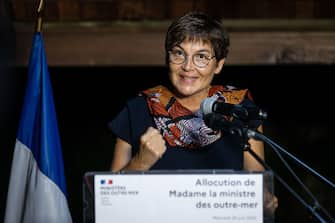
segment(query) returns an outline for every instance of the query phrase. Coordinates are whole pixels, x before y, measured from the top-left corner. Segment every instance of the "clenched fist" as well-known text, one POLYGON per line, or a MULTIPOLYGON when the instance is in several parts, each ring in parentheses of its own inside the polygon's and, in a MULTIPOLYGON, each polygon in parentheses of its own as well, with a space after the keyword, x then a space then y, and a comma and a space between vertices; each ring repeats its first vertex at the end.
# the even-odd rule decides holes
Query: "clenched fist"
POLYGON ((140 141, 140 146, 138 154, 137 153, 135 157, 137 160, 139 162, 148 169, 150 169, 162 156, 165 153, 166 149, 165 141, 162 136, 158 130, 152 127, 149 127, 143 135, 141 136, 140 141))

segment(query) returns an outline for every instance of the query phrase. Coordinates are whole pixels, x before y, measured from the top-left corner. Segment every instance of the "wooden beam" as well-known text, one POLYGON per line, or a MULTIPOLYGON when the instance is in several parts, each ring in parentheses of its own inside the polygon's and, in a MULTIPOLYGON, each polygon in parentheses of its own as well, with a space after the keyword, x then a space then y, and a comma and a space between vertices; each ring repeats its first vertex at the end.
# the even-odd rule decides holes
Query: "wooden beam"
MULTIPOLYGON (((148 66, 152 65, 157 66, 164 65, 164 44, 165 32, 170 22, 114 22, 112 23, 45 23, 43 32, 49 65, 54 66, 148 66)), ((250 22, 235 20, 225 22, 231 36, 231 47, 227 60, 227 64, 269 64, 292 63, 306 63, 335 64, 335 30, 334 21, 316 21, 312 22, 304 21, 289 24, 284 21, 275 21, 270 22, 263 20, 250 22)), ((33 24, 16 23, 17 53, 17 66, 27 65, 32 39, 33 24)))

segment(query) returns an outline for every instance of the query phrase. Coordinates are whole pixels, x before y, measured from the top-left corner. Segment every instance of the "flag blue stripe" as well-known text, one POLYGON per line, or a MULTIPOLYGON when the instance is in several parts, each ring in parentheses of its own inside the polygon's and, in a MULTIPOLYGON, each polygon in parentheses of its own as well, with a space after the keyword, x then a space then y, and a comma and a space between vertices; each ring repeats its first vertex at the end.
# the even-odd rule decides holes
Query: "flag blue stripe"
POLYGON ((53 98, 52 89, 50 82, 48 69, 43 39, 41 33, 35 33, 33 43, 29 64, 27 87, 18 130, 17 138, 31 150, 34 157, 40 170, 44 174, 57 184, 64 194, 66 195, 66 189, 61 146, 53 98))

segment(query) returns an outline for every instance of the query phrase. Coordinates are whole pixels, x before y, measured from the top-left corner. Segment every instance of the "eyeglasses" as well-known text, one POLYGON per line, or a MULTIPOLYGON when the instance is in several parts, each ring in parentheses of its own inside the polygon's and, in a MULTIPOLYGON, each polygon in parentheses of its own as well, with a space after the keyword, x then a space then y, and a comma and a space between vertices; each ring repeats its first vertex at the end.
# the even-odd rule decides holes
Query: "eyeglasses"
MULTIPOLYGON (((204 52, 198 52, 200 53, 193 54, 192 57, 192 61, 194 65, 200 68, 202 68, 206 67, 213 58, 215 58, 215 56, 211 56, 204 52)), ((172 63, 177 64, 181 64, 185 63, 185 62, 188 57, 183 50, 179 49, 174 49, 170 51, 169 52, 169 61, 172 63)))

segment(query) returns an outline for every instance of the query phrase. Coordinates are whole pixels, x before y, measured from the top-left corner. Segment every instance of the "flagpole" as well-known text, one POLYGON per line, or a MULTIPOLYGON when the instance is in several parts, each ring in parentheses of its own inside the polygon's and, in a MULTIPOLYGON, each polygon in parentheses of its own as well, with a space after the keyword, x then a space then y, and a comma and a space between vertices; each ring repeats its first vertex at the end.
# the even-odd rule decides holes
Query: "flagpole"
POLYGON ((37 15, 36 26, 35 31, 37 32, 41 32, 42 30, 42 15, 44 8, 44 0, 40 0, 39 3, 37 11, 37 15))

